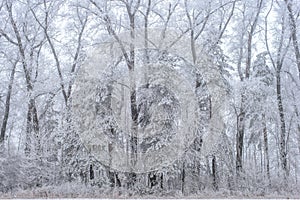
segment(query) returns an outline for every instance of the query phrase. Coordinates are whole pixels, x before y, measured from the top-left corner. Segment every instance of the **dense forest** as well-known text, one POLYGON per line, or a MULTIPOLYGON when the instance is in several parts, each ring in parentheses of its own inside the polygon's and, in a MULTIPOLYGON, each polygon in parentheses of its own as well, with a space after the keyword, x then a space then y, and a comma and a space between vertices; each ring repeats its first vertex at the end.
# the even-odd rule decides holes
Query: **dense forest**
POLYGON ((0 0, 0 126, 0 197, 150 197, 223 197, 299 196, 300 160, 300 92, 300 27, 300 1, 293 0, 93 0, 0 0))

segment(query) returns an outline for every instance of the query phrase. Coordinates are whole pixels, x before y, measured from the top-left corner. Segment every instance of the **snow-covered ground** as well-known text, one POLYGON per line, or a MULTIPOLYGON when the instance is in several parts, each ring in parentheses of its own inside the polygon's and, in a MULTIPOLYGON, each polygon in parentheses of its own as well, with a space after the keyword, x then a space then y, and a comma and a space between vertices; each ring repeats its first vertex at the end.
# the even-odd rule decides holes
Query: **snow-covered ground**
MULTIPOLYGON (((51 200, 67 200, 71 199, 82 200, 111 200, 109 199, 93 198, 56 198, 51 200)), ((240 199, 244 200, 251 199, 257 199, 255 200, 264 199, 262 198, 229 198, 232 199, 240 199)), ((214 199, 218 200, 222 200, 225 198, 221 199, 223 198, 216 199, 218 198, 213 198, 205 199, 199 198, 197 199, 206 200, 210 200, 214 199)), ((277 199, 275 200, 282 199, 300 199, 300 198, 273 198, 274 200, 277 199)), ((180 200, 198 200, 193 198, 192 199, 188 198, 187 198, 183 198, 185 199, 177 199, 180 200)), ((126 200, 138 200, 143 198, 141 198, 127 199, 126 197, 126 200)), ((173 199, 157 198, 158 199, 170 200, 174 200, 174 197, 173 199)), ((31 199, 14 199, 17 200, 33 200, 31 199)), ((146 199, 149 200, 157 200, 155 199, 146 199)), ((37 199, 41 199, 43 198, 39 198, 37 199)), ((268 199, 270 198, 265 198, 268 199)), ((270 200, 272 200, 271 198, 270 200)))

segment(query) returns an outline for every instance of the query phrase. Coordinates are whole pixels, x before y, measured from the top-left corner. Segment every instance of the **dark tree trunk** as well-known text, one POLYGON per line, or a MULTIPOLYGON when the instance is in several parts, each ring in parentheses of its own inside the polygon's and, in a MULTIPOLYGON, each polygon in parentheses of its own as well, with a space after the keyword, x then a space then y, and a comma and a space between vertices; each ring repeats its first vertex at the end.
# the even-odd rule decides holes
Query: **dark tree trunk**
MULTIPOLYGON (((31 139, 32 129, 34 132, 34 137, 36 137, 36 150, 38 154, 40 153, 40 149, 39 128, 39 124, 37 110, 34 97, 31 96, 33 92, 33 82, 31 78, 30 70, 28 69, 28 65, 26 61, 26 57, 25 50, 24 46, 22 42, 22 38, 16 22, 15 21, 13 17, 12 6, 13 5, 7 2, 6 1, 6 6, 11 24, 17 40, 17 43, 19 51, 21 57, 22 65, 25 77, 26 84, 26 88, 30 99, 29 100, 28 105, 27 120, 26 139, 31 139)), ((30 142, 32 142, 31 140, 27 140, 25 146, 25 152, 28 156, 31 150, 30 147, 30 142)))
POLYGON ((218 190, 217 175, 217 163, 216 158, 217 157, 213 156, 212 163, 212 172, 213 182, 213 186, 214 190, 218 190))
POLYGON ((185 167, 185 163, 184 161, 182 165, 181 180, 181 191, 184 196, 185 193, 185 180, 186 176, 185 167))
POLYGON ((163 173, 154 172, 150 172, 149 174, 148 172, 148 185, 151 189, 152 188, 157 185, 159 184, 160 188, 163 189, 163 173))
POLYGON ((110 171, 110 170, 109 168, 108 175, 110 182, 110 187, 115 187, 113 188, 120 187, 121 187, 121 180, 119 179, 118 172, 110 171))
POLYGON ((31 136, 32 128, 31 124, 32 118, 32 114, 30 109, 28 105, 27 114, 27 120, 26 131, 25 146, 25 155, 28 156, 30 155, 31 151, 31 136))
MULTIPOLYGON (((239 116, 237 118, 237 127, 236 144, 236 170, 237 176, 240 176, 241 173, 243 168, 243 162, 242 164, 243 158, 243 150, 244 132, 244 128, 245 112, 243 111, 241 111, 239 116)), ((243 96, 242 99, 243 101, 243 96)))
POLYGON ((164 187, 164 183, 163 185, 164 181, 163 173, 161 173, 160 178, 160 188, 163 189, 164 187))
POLYGON ((132 92, 131 90, 131 112, 132 122, 132 126, 131 131, 132 129, 131 138, 131 161, 133 166, 136 164, 137 160, 137 139, 138 135, 137 131, 138 121, 138 112, 136 98, 136 92, 134 88, 132 92))
POLYGON ((11 72, 9 84, 7 94, 5 103, 5 107, 3 119, 1 129, 0 140, 0 144, 4 141, 5 137, 6 129, 9 116, 10 108, 10 103, 12 90, 13 86, 15 71, 17 63, 16 61, 13 66, 12 72, 11 72))
POLYGON ((286 180, 288 174, 287 163, 286 141, 286 129, 285 116, 283 106, 281 90, 281 78, 280 73, 281 65, 279 64, 277 71, 276 72, 276 85, 277 103, 279 112, 280 122, 280 131, 281 129, 279 141, 280 147, 280 156, 281 166, 284 173, 284 179, 286 180))
POLYGON ((269 186, 270 184, 270 170, 269 157, 268 142, 268 136, 266 123, 265 119, 265 115, 263 115, 263 130, 264 146, 265 159, 266 165, 265 163, 266 167, 267 175, 269 186))
POLYGON ((89 172, 90 176, 90 180, 93 180, 94 178, 94 174, 93 165, 90 165, 89 172))
POLYGON ((31 150, 32 143, 33 142, 35 147, 36 154, 39 155, 40 153, 41 148, 39 130, 39 124, 38 115, 36 107, 35 100, 34 99, 30 99, 28 103, 27 120, 26 136, 25 149, 25 154, 28 155, 31 153, 32 149, 31 150), (34 136, 34 139, 36 140, 32 141, 32 140, 34 136))
POLYGON ((153 188, 156 184, 157 186, 157 178, 155 172, 150 172, 148 175, 148 183, 150 188, 153 188))

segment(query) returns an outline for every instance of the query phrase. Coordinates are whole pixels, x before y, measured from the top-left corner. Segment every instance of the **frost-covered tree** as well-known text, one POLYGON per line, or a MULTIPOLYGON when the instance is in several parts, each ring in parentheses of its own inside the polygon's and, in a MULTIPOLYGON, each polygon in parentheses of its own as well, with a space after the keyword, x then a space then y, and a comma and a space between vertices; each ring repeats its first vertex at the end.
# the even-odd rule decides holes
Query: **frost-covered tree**
POLYGON ((224 0, 193 1, 189 0, 90 0, 86 1, 72 0, 67 1, 51 0, 0 0, 0 158, 0 191, 4 198, 16 193, 22 196, 32 194, 45 197, 50 196, 113 197, 142 196, 147 195, 176 197, 180 196, 235 195, 277 195, 295 194, 299 185, 300 126, 299 53, 299 2, 290 0, 252 0, 248 1, 224 0))

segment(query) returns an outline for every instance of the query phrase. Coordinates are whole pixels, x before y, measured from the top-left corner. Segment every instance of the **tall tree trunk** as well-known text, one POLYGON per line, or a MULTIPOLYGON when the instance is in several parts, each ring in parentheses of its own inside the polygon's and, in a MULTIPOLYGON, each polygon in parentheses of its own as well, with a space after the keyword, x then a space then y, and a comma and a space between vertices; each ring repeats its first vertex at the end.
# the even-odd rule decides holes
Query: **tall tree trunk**
MULTIPOLYGON (((298 76, 300 80, 300 53, 298 41, 297 32, 297 24, 294 15, 292 5, 292 1, 290 0, 285 0, 286 5, 288 10, 289 16, 289 21, 291 33, 293 44, 296 61, 297 66, 298 70, 298 76)), ((295 105, 296 115, 298 119, 299 117, 299 115, 297 107, 295 105)), ((297 124, 298 134, 300 134, 300 127, 299 123, 297 124)), ((300 147, 298 144, 299 148, 299 153, 300 151, 300 147)), ((287 170, 285 173, 288 174, 287 170)), ((286 164, 285 162, 285 166, 286 168, 286 164)), ((299 142, 299 139, 298 140, 299 142)))
MULTIPOLYGON (((130 45, 129 59, 127 56, 127 63, 129 72, 130 84, 130 98, 131 120, 131 128, 130 155, 131 163, 132 167, 134 168, 137 162, 138 144, 138 116, 136 87, 135 66, 135 44, 134 46, 135 38, 135 15, 139 4, 139 2, 137 6, 132 12, 132 5, 126 4, 126 7, 130 23, 130 45)), ((137 176, 133 169, 132 170, 129 174, 129 183, 132 187, 136 181, 137 176)))
MULTIPOLYGON (((34 131, 34 135, 36 139, 36 153, 39 153, 40 149, 39 127, 38 117, 37 110, 34 97, 32 97, 33 89, 33 82, 31 78, 30 70, 28 69, 28 65, 25 52, 25 45, 23 44, 21 35, 19 29, 15 20, 14 19, 13 14, 12 3, 7 1, 5 5, 8 13, 10 22, 17 40, 16 46, 17 44, 19 52, 19 53, 21 57, 22 65, 25 77, 26 85, 27 92, 30 98, 28 104, 27 120, 26 139, 32 138, 31 137, 32 132, 31 134, 32 129, 34 131)), ((25 152, 27 155, 30 151, 30 147, 26 145, 30 145, 29 141, 26 141, 25 152)))
POLYGON ((32 144, 34 144, 35 150, 36 155, 40 155, 41 148, 39 130, 39 122, 38 115, 36 107, 35 100, 31 98, 28 103, 27 120, 26 136, 25 147, 25 153, 28 157, 32 151, 32 144), (32 140, 34 137, 34 141, 32 140))
MULTIPOLYGON (((299 154, 300 152, 300 124, 298 121, 297 126, 297 134, 298 148, 299 154)), ((300 117, 298 109, 295 103, 294 105, 296 116, 298 119, 300 117)))
POLYGON ((181 179, 181 191, 184 196, 185 193, 185 181, 186 175, 185 166, 185 162, 184 160, 182 164, 181 179))
POLYGON ((268 136, 266 122, 265 116, 263 113, 263 132, 264 148, 265 159, 266 171, 269 185, 271 184, 270 175, 270 167, 269 158, 268 141, 268 136))
POLYGON ((3 119, 1 128, 0 141, 0 146, 3 141, 4 141, 5 137, 6 129, 9 116, 10 108, 10 103, 12 90, 14 81, 15 71, 17 63, 16 61, 13 65, 13 66, 10 77, 8 88, 5 104, 5 107, 3 119))
POLYGON ((281 130, 279 139, 280 147, 279 146, 280 151, 280 155, 281 167, 283 171, 284 179, 286 180, 288 172, 287 165, 287 161, 286 142, 286 129, 285 116, 283 106, 281 90, 281 78, 280 74, 281 64, 277 64, 279 65, 276 72, 276 86, 277 102, 279 114, 280 122, 280 130, 281 130))
MULTIPOLYGON (((248 33, 247 44, 247 54, 246 61, 245 72, 243 75, 241 68, 241 63, 243 56, 243 48, 241 45, 240 49, 240 53, 238 63, 238 70, 241 82, 243 82, 245 78, 246 80, 249 79, 250 75, 251 64, 252 52, 252 47, 253 37, 254 37, 257 24, 262 7, 263 0, 259 0, 257 3, 257 8, 254 19, 253 19, 252 23, 250 23, 249 27, 250 29, 248 33)), ((245 109, 246 105, 245 106, 246 100, 246 92, 242 90, 241 101, 241 106, 239 114, 237 121, 237 129, 236 142, 236 168, 237 176, 239 176, 242 171, 243 167, 242 159, 243 155, 243 149, 245 126, 245 121, 246 113, 245 109)), ((244 36, 245 35, 242 35, 242 40, 244 36)))
POLYGON ((216 158, 217 157, 213 156, 212 161, 212 172, 213 182, 213 186, 214 190, 218 190, 217 175, 217 163, 216 158))
POLYGON ((237 127, 236 144, 236 170, 237 176, 240 176, 241 173, 243 168, 243 151, 244 133, 245 113, 244 108, 244 95, 242 95, 241 110, 239 116, 237 116, 237 127))

